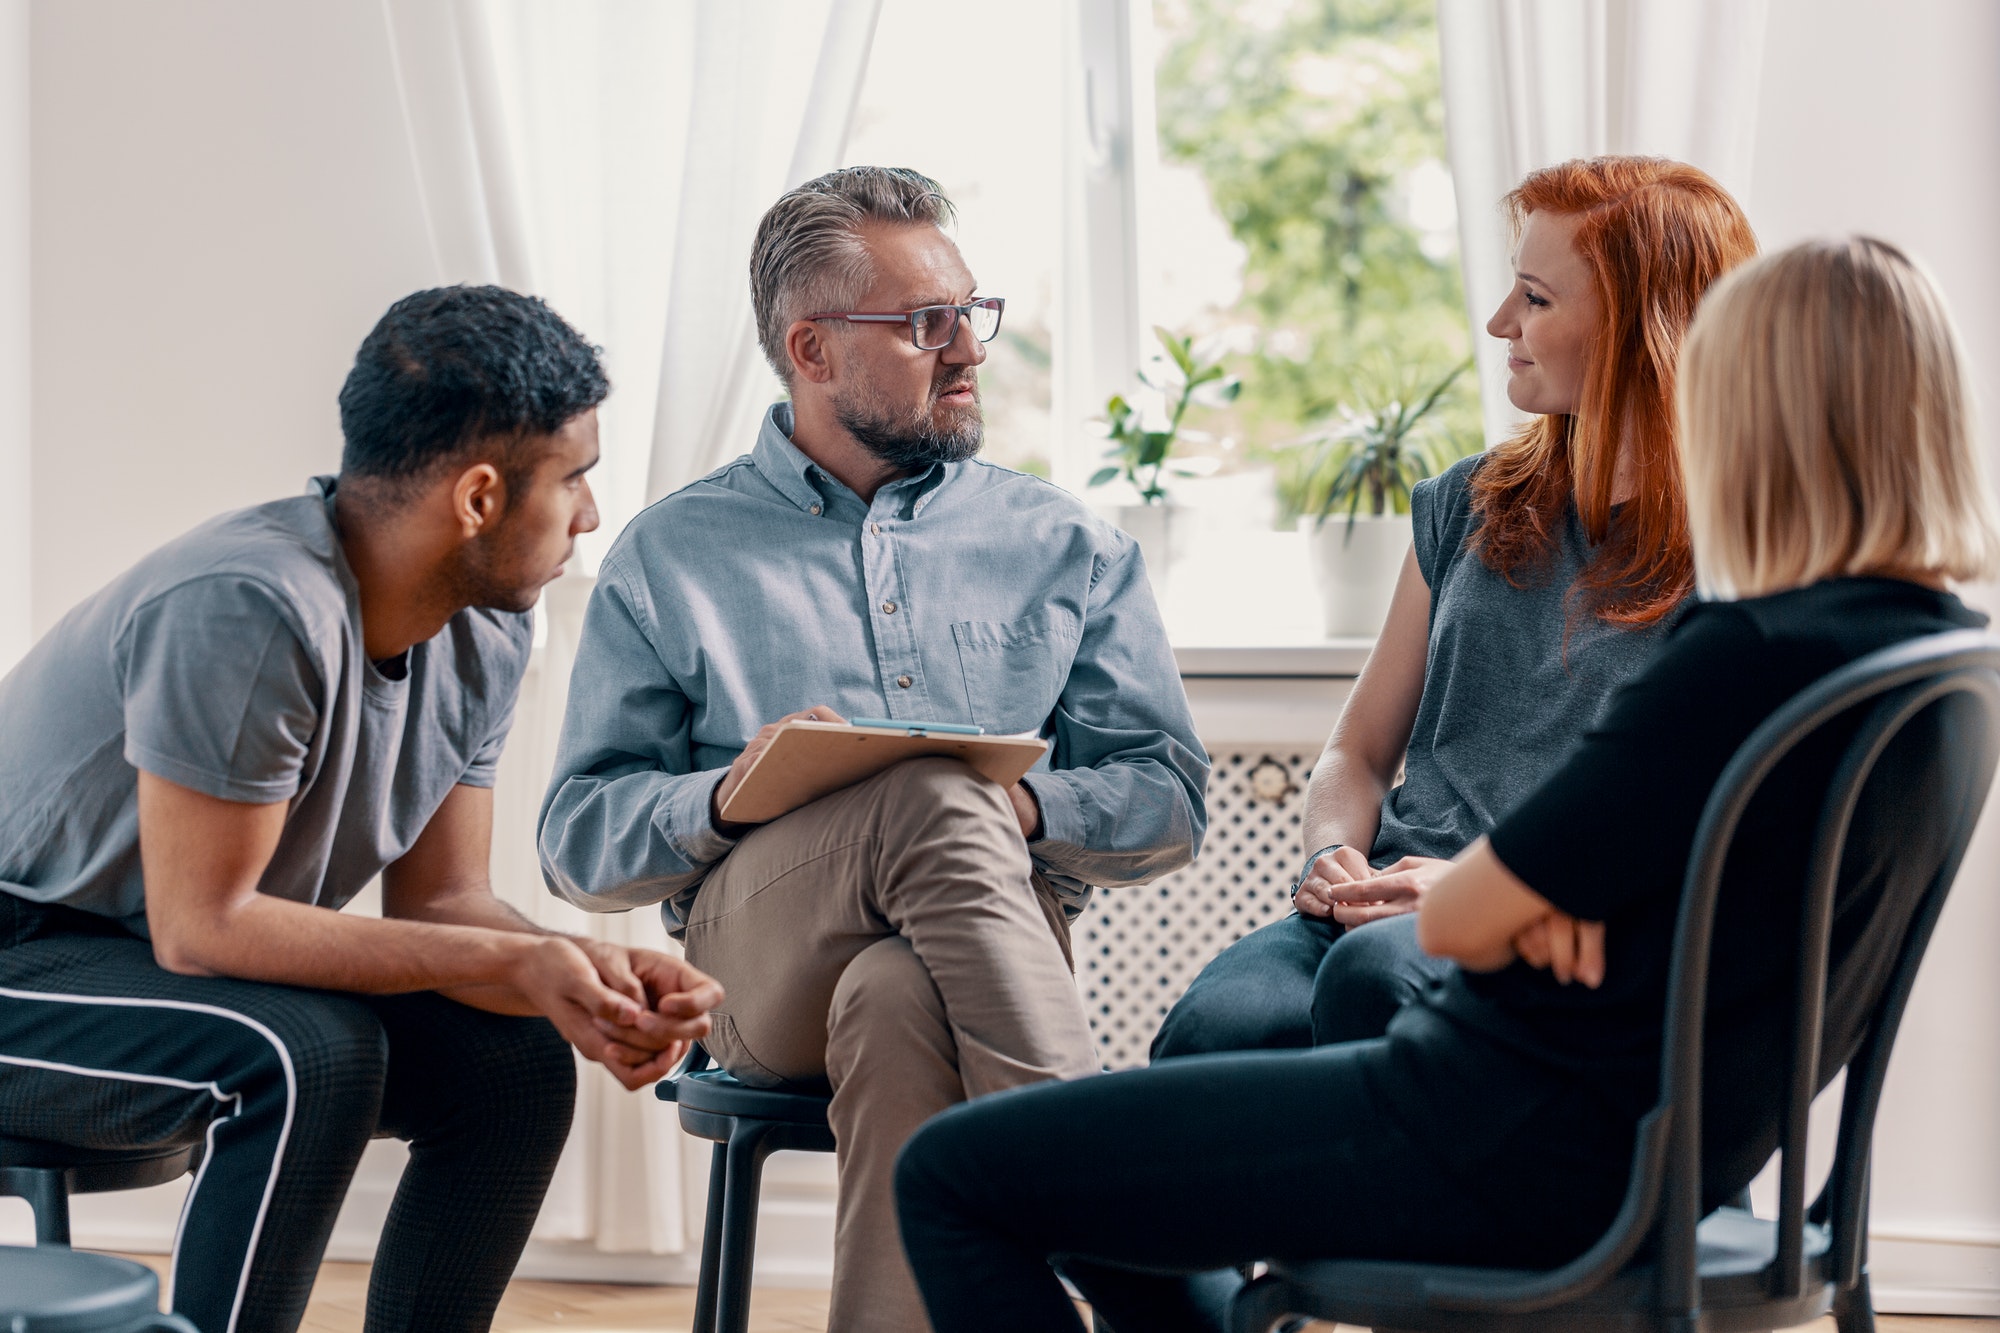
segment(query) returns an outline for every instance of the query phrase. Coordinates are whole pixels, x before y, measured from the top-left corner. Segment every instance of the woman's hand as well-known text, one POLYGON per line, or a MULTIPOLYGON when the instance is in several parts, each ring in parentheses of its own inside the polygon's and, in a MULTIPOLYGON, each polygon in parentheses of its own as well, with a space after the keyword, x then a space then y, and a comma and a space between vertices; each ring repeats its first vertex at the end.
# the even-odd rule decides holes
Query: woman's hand
POLYGON ((1405 856, 1378 873, 1373 871, 1355 880, 1332 886, 1324 896, 1330 903, 1330 915, 1339 923, 1350 927, 1381 919, 1415 912, 1425 892, 1451 868, 1452 862, 1436 858, 1405 856))
POLYGON ((1605 977, 1604 926, 1601 922, 1580 921, 1560 911, 1552 911, 1520 931, 1513 939, 1514 950, 1521 960, 1538 969, 1550 971, 1560 984, 1567 985, 1576 980, 1592 990, 1601 985, 1605 977))
POLYGON ((1374 873, 1364 855, 1357 848, 1342 846, 1316 860, 1310 873, 1300 884, 1294 895, 1294 905, 1302 915, 1322 919, 1333 916, 1336 909, 1336 894, 1342 887, 1367 878, 1374 873))

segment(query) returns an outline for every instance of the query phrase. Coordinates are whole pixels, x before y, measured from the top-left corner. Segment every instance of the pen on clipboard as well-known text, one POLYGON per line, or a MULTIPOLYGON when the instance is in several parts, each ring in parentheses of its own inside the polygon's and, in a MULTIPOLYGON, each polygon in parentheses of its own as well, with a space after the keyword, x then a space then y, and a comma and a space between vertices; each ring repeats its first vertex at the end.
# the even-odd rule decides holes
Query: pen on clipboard
POLYGON ((901 731, 914 736, 921 736, 932 733, 958 735, 984 735, 982 727, 971 725, 931 722, 919 722, 870 718, 854 718, 849 720, 852 726, 901 731))

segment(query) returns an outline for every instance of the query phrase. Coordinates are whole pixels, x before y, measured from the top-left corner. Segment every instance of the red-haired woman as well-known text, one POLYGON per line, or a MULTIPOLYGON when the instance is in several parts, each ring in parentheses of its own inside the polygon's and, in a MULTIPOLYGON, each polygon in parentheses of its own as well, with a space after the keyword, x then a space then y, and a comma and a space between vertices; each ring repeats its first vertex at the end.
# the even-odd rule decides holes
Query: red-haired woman
POLYGON ((1608 157, 1570 162, 1532 173, 1505 201, 1517 229, 1516 282, 1486 330, 1507 343, 1510 401, 1535 417, 1511 440, 1413 489, 1413 541, 1382 633, 1346 704, 1309 784, 1303 826, 1306 857, 1294 895, 1297 913, 1245 937, 1209 964, 1168 1016, 1152 1048, 1155 1059, 1203 1052, 1298 1047, 1379 1036, 1399 1008, 1448 966, 1416 947, 1414 914, 1421 896, 1455 856, 1541 781, 1580 738, 1610 694, 1646 661, 1693 591, 1693 571, 1674 434, 1675 356, 1698 303, 1715 280, 1755 254, 1755 236, 1737 203, 1703 171, 1661 158, 1608 157))

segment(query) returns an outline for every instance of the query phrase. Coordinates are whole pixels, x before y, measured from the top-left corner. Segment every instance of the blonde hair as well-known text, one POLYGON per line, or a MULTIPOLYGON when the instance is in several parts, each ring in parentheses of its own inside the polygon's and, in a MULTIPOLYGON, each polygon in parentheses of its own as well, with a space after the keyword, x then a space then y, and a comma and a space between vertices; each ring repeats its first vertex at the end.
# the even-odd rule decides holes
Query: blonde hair
POLYGON ((1859 236, 1808 242, 1745 265, 1716 284, 1696 315, 1685 342, 1677 388, 1679 438, 1698 585, 1710 597, 1758 596, 1834 577, 1871 574, 1923 579, 1975 580, 2000 569, 2000 523, 1974 440, 1963 353, 1942 297, 1929 277, 1897 248, 1859 236))

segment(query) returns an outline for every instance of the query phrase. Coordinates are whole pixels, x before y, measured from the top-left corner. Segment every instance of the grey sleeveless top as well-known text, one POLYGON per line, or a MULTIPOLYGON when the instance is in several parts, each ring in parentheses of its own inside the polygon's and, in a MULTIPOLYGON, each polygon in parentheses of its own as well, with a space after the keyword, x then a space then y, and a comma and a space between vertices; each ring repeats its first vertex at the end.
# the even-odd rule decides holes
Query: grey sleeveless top
POLYGON ((1568 591, 1591 555, 1591 547, 1573 506, 1567 506, 1557 549, 1516 588, 1484 564, 1468 547, 1477 523, 1471 511, 1469 481, 1486 456, 1471 456, 1412 489, 1414 554, 1430 590, 1430 623, 1424 686, 1408 746, 1404 781, 1386 795, 1370 859, 1378 868, 1404 855, 1451 857, 1484 833, 1546 777, 1598 716, 1607 698, 1645 663, 1685 606, 1643 630, 1612 626, 1585 611, 1569 622, 1568 591))

